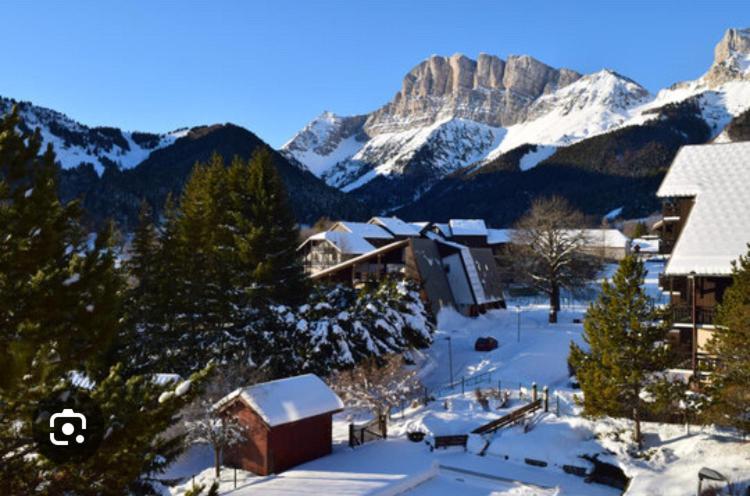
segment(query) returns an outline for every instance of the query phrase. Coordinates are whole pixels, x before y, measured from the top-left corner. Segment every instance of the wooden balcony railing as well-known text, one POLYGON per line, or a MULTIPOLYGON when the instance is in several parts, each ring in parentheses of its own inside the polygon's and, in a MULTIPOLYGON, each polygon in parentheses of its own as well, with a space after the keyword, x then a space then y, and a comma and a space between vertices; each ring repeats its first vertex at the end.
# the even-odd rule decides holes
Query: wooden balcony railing
MULTIPOLYGON (((693 324, 693 308, 689 305, 678 305, 672 307, 672 315, 674 323, 687 324, 693 324)), ((705 307, 697 306, 695 309, 695 324, 711 325, 714 323, 715 315, 715 307, 705 307)))

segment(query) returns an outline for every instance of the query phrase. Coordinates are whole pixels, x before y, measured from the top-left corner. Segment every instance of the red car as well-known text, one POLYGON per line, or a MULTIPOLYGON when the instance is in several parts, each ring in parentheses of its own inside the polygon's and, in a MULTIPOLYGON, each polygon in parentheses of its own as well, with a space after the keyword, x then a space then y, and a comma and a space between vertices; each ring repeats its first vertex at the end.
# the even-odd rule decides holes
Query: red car
POLYGON ((495 338, 491 337, 481 337, 476 340, 475 345, 475 351, 490 351, 498 348, 498 342, 495 338))

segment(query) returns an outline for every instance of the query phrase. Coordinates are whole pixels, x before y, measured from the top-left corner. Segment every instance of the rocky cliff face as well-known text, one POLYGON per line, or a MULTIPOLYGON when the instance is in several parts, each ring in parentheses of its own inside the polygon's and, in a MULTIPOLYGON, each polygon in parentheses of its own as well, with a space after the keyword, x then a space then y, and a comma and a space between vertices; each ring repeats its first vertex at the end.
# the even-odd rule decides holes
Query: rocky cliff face
POLYGON ((439 120, 454 118, 468 119, 492 126, 508 126, 524 119, 526 110, 533 101, 540 96, 567 85, 581 77, 577 72, 566 69, 554 69, 528 56, 511 56, 505 61, 493 55, 481 54, 476 61, 460 54, 456 54, 450 57, 433 56, 419 64, 405 76, 401 89, 391 102, 369 116, 365 125, 366 131, 371 137, 382 133, 402 131, 410 127, 429 125, 439 120))
POLYGON ((702 78, 709 87, 715 87, 727 82, 739 80, 750 80, 750 29, 729 29, 714 49, 714 61, 710 69, 702 78))

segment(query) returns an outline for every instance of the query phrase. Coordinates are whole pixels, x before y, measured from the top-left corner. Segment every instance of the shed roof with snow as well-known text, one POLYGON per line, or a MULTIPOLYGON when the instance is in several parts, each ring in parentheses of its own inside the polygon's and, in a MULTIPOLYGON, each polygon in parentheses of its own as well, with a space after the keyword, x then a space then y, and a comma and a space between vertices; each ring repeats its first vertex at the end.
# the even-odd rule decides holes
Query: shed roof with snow
POLYGON ((693 271, 701 275, 715 275, 722 276, 731 274, 731 262, 747 251, 747 244, 750 240, 750 153, 750 142, 685 146, 680 149, 656 194, 660 197, 695 197, 694 204, 676 243, 665 271, 669 275, 686 275, 693 271))
POLYGON ((214 405, 215 409, 220 409, 229 404, 238 397, 260 416, 267 425, 273 427, 328 413, 340 411, 344 408, 342 400, 317 376, 313 374, 306 374, 262 383, 243 388, 239 388, 223 398, 214 405))

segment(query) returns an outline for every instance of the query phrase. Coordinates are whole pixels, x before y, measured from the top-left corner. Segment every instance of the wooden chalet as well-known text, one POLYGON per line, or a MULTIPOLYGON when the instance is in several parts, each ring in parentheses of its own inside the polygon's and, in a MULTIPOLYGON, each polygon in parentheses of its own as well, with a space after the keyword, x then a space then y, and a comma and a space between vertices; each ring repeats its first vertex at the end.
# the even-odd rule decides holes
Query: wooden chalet
POLYGON ((332 416, 343 409, 343 402, 321 379, 311 373, 263 383, 235 390, 213 406, 223 415, 235 418, 244 428, 244 441, 225 449, 224 462, 227 466, 239 468, 261 475, 278 473, 305 462, 330 454, 332 449, 332 416))
POLYGON ((662 200, 664 217, 658 228, 662 236, 661 251, 670 255, 659 286, 669 294, 673 316, 673 327, 669 339, 684 359, 684 367, 698 373, 704 364, 712 360, 705 346, 715 332, 720 332, 714 321, 716 308, 731 283, 732 262, 746 252, 750 237, 750 142, 686 146, 680 149, 657 193, 662 200))
POLYGON ((407 237, 310 275, 313 280, 325 280, 357 286, 368 281, 376 281, 393 274, 416 281, 420 286, 422 299, 435 316, 443 307, 452 307, 467 315, 477 315, 491 308, 504 308, 505 304, 499 274, 491 250, 484 248, 470 248, 456 243, 431 238, 407 237))

